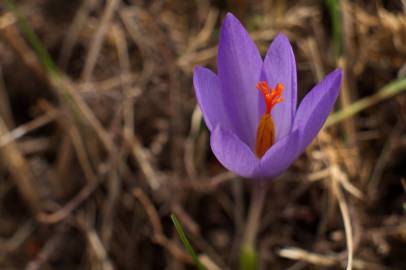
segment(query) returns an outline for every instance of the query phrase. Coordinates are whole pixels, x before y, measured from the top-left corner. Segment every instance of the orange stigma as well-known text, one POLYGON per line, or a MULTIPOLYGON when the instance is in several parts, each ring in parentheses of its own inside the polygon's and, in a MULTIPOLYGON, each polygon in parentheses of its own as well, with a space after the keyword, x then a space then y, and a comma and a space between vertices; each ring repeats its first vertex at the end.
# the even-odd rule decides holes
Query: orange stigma
POLYGON ((272 117, 270 113, 273 107, 277 104, 283 101, 283 98, 281 97, 284 86, 280 83, 277 83, 275 89, 271 89, 265 81, 260 81, 255 87, 263 94, 266 106, 265 114, 261 118, 259 124, 257 128, 256 141, 256 147, 255 151, 258 158, 261 158, 267 151, 275 142, 275 126, 272 117))
POLYGON ((266 112, 264 113, 268 114, 270 113, 272 108, 277 104, 283 101, 283 99, 281 96, 284 88, 283 84, 279 83, 277 83, 275 89, 270 88, 268 85, 265 81, 260 81, 256 86, 257 89, 263 94, 266 106, 266 112))

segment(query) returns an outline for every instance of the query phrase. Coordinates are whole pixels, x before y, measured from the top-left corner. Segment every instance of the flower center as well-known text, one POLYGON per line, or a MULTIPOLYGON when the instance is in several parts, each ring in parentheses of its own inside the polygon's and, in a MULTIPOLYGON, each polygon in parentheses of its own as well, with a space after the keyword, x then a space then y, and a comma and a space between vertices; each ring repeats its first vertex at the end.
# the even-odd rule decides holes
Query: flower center
POLYGON ((263 95, 266 106, 266 110, 264 114, 261 118, 260 122, 257 129, 256 140, 256 154, 258 158, 261 158, 266 152, 275 142, 275 128, 274 123, 272 117, 270 113, 273 107, 277 104, 283 101, 283 98, 281 97, 284 86, 280 83, 277 83, 275 89, 271 89, 265 81, 261 81, 255 86, 263 95))

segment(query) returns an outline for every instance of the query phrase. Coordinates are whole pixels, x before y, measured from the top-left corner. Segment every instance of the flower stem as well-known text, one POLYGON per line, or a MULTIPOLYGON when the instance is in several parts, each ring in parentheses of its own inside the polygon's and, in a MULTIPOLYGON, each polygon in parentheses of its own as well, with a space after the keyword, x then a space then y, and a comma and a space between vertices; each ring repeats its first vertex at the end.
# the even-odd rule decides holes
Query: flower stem
POLYGON ((255 248, 255 244, 258 231, 260 223, 260 219, 264 203, 267 190, 266 184, 262 182, 255 182, 254 185, 251 200, 248 216, 247 222, 245 226, 245 230, 241 247, 240 260, 240 270, 253 270, 257 268, 257 253, 255 248))

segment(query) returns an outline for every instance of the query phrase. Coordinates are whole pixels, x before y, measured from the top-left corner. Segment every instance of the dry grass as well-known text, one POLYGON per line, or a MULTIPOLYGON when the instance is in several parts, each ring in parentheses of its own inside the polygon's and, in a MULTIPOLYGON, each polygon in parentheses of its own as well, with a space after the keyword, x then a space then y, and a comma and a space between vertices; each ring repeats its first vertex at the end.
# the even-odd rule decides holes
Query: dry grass
POLYGON ((22 0, 17 3, 62 71, 63 76, 55 76, 44 68, 17 25, 15 16, 0 5, 0 269, 192 269, 193 262, 180 243, 169 218, 171 212, 177 215, 204 264, 210 269, 236 269, 239 249, 248 208, 250 183, 224 170, 211 153, 208 141, 209 135, 195 101, 191 77, 195 64, 215 67, 219 24, 229 9, 242 19, 263 53, 278 31, 287 34, 293 44, 297 62, 300 97, 335 66, 345 69, 345 81, 337 107, 338 112, 306 152, 289 170, 270 185, 259 230, 260 269, 405 269, 406 232, 405 145, 406 101, 404 95, 397 95, 403 88, 389 95, 379 91, 387 84, 406 77, 406 3, 401 1, 341 1, 344 54, 336 57, 329 13, 322 1, 303 0, 299 1, 198 1, 84 0, 80 1, 22 0))

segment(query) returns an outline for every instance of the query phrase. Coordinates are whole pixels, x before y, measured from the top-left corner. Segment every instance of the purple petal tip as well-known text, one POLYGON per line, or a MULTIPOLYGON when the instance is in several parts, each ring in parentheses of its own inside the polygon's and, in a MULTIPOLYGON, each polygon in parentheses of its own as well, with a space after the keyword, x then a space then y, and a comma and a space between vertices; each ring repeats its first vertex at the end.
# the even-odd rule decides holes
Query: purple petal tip
POLYGON ((193 72, 194 76, 196 76, 196 72, 199 72, 197 71, 201 69, 204 67, 202 67, 198 65, 197 65, 193 68, 193 72))
POLYGON ((231 12, 227 12, 225 17, 224 21, 228 20, 233 19, 235 20, 236 18, 231 12))
POLYGON ((340 83, 342 82, 342 78, 343 72, 342 68, 338 68, 332 72, 333 75, 334 73, 336 77, 337 75, 337 79, 339 79, 340 83))
POLYGON ((275 35, 274 40, 279 39, 289 42, 289 39, 288 38, 284 33, 280 32, 279 33, 275 35))
POLYGON ((226 28, 227 29, 236 27, 243 28, 243 27, 241 23, 237 17, 232 14, 233 13, 228 12, 225 17, 222 24, 222 30, 223 32, 226 28))
POLYGON ((334 70, 334 71, 327 75, 325 79, 328 79, 332 81, 333 83, 333 85, 337 85, 336 90, 336 95, 338 95, 340 89, 342 84, 343 74, 342 68, 338 68, 334 70))

